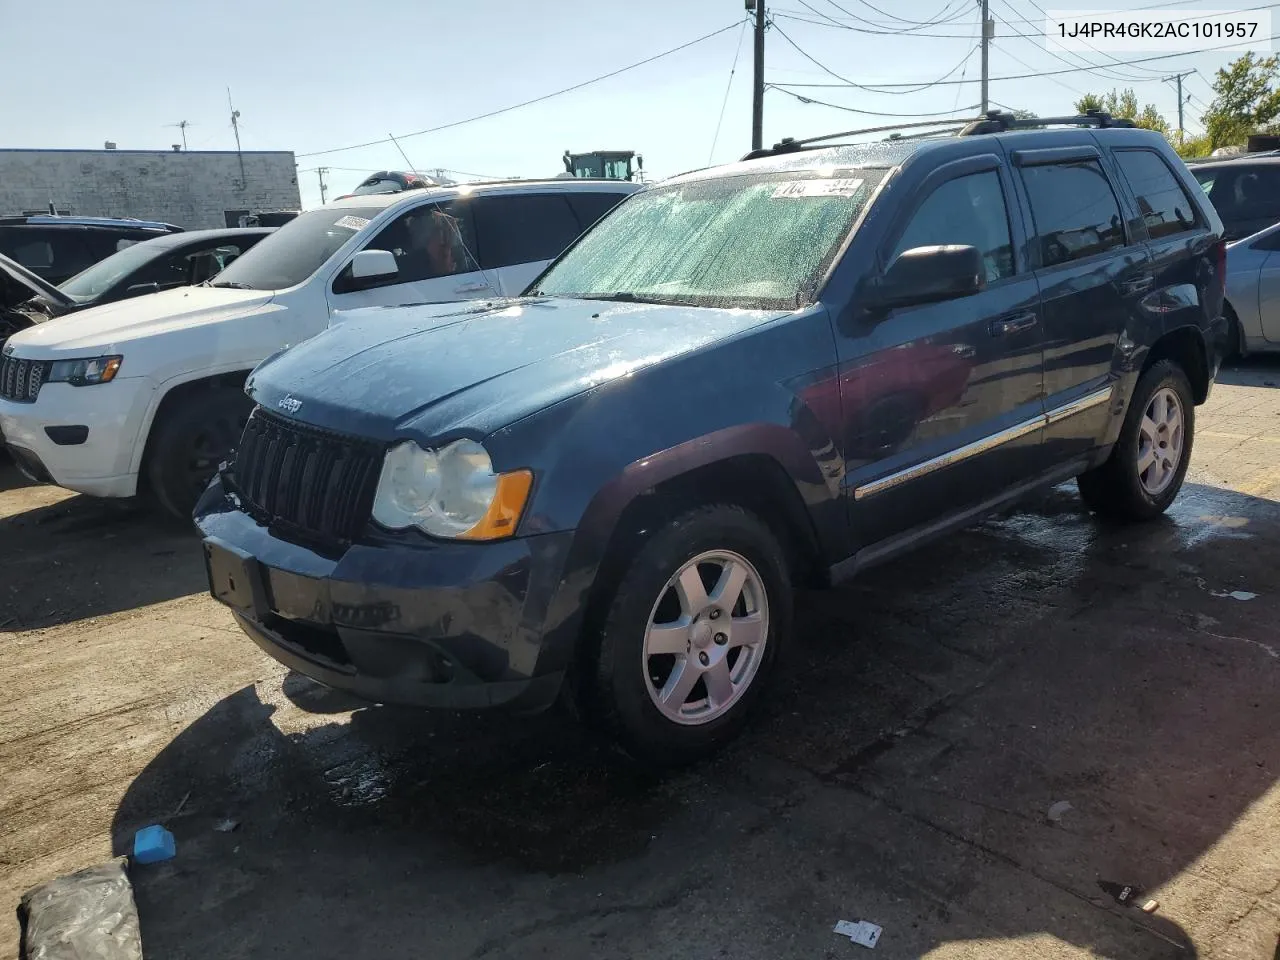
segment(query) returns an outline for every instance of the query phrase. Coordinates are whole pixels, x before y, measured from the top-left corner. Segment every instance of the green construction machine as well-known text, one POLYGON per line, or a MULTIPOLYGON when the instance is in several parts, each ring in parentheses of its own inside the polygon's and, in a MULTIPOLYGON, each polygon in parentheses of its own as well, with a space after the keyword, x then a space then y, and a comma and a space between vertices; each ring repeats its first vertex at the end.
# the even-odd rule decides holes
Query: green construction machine
POLYGON ((633 151, 595 151, 583 153, 572 153, 566 149, 563 160, 566 173, 573 177, 632 181, 643 179, 643 157, 638 155, 633 151))

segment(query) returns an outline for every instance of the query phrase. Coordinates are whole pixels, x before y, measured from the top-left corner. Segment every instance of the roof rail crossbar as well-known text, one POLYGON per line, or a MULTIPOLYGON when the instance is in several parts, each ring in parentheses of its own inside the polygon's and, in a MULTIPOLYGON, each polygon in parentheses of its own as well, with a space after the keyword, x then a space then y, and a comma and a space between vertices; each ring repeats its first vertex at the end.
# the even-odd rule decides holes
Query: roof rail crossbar
POLYGON ((963 118, 949 118, 949 119, 885 125, 844 131, 800 139, 787 137, 770 147, 752 151, 743 157, 744 161, 763 157, 795 152, 805 149, 816 149, 813 145, 844 137, 931 127, 940 127, 955 123, 970 124, 984 119, 967 120, 963 118))
POLYGON ((1060 117, 1041 117, 1017 118, 1013 114, 993 109, 977 120, 971 122, 960 132, 961 136, 1001 132, 1020 129, 1033 129, 1052 125, 1089 126, 1101 128, 1132 128, 1136 126, 1132 120, 1114 117, 1103 111, 1092 110, 1080 115, 1060 117))

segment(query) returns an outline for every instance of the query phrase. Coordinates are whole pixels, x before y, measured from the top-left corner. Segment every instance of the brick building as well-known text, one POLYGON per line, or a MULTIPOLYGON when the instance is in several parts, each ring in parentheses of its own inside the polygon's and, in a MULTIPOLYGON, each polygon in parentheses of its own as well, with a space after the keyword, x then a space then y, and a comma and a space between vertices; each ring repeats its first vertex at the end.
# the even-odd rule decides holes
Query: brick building
POLYGON ((0 149, 0 214, 48 213, 51 202, 58 213, 83 216, 129 217, 168 222, 189 229, 234 227, 242 214, 273 210, 296 210, 301 207, 294 154, 289 151, 205 151, 0 149))

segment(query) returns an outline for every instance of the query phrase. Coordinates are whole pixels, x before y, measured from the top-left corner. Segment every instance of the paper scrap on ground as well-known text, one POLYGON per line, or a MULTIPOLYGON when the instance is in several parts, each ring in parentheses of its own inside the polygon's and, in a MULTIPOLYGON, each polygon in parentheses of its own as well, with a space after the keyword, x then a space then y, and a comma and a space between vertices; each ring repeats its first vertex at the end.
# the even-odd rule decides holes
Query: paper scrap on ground
POLYGON ((837 934, 848 937, 853 943, 870 948, 875 947, 882 933, 882 928, 875 924, 865 921, 848 921, 842 920, 837 922, 833 930, 837 934))
POLYGON ((1047 813, 1048 820, 1055 823, 1060 822, 1065 814, 1073 809, 1072 804, 1068 801, 1057 801, 1049 807, 1047 813))

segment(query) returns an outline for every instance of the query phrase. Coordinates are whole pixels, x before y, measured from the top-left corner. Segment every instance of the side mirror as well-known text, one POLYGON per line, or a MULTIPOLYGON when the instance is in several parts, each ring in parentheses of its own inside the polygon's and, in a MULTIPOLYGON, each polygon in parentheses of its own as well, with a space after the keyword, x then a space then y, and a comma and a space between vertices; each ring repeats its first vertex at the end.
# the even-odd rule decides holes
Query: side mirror
POLYGON ((156 282, 133 284, 126 288, 125 293, 125 297, 133 297, 141 295, 153 293, 159 291, 159 284, 156 282))
POLYGON ((880 307, 898 307, 943 301, 976 294, 986 288, 986 268, 981 254, 976 247, 969 245, 935 245, 917 247, 904 251, 890 265, 878 283, 869 289, 869 305, 880 307))
POLYGON ((356 253, 350 264, 350 275, 353 280, 376 278, 390 276, 399 272, 395 257, 390 251, 373 249, 367 249, 356 253))

